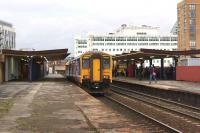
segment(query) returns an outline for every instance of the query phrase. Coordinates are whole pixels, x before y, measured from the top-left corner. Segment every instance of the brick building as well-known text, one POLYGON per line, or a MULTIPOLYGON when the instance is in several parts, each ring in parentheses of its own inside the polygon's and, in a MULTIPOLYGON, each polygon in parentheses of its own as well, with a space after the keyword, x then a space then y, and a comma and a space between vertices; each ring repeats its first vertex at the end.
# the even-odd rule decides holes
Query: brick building
POLYGON ((187 50, 200 49, 200 0, 183 0, 182 2, 178 3, 177 8, 178 26, 178 49, 181 50, 187 50))

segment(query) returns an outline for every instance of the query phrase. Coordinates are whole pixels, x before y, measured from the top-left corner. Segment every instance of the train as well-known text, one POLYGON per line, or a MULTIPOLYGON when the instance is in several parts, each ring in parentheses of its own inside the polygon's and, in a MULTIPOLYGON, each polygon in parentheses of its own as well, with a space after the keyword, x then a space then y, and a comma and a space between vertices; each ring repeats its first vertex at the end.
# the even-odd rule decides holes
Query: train
POLYGON ((106 89, 108 89, 110 84, 112 83, 112 56, 106 53, 102 52, 98 52, 90 51, 91 52, 87 52, 74 59, 69 61, 66 66, 66 75, 67 79, 73 81, 77 83, 81 86, 88 89, 89 91, 89 93, 104 93, 106 89))

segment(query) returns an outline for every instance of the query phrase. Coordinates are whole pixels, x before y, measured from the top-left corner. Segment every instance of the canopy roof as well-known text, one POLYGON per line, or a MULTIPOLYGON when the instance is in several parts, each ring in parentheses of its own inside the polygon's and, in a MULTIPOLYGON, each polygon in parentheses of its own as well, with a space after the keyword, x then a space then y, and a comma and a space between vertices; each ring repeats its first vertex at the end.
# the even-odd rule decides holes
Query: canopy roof
POLYGON ((48 61, 49 59, 49 61, 56 60, 62 60, 66 58, 70 53, 68 53, 68 49, 59 49, 51 50, 35 51, 29 51, 13 50, 3 49, 2 52, 2 54, 11 56, 24 57, 46 57, 48 61))
POLYGON ((129 60, 133 59, 140 60, 157 59, 164 58, 170 58, 170 57, 174 58, 178 58, 180 56, 187 56, 196 55, 200 54, 200 50, 196 50, 180 51, 168 51, 162 50, 146 49, 142 49, 139 51, 132 51, 129 53, 124 53, 120 55, 113 56, 113 59, 116 60, 129 60))

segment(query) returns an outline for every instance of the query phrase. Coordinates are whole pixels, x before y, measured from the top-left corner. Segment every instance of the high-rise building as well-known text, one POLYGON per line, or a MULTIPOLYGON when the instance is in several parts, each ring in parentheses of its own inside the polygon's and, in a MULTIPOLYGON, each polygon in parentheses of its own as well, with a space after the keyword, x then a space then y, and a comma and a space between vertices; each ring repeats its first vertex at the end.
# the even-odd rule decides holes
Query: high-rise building
POLYGON ((182 2, 178 3, 177 8, 178 26, 178 50, 185 50, 200 49, 200 0, 183 0, 182 2))
MULTIPOLYGON (((124 24, 114 32, 113 33, 97 34, 90 34, 85 38, 80 38, 80 37, 75 39, 74 50, 74 56, 76 57, 88 51, 102 51, 109 54, 113 55, 125 53, 132 51, 138 51, 143 48, 148 49, 171 50, 169 51, 176 50, 177 50, 177 27, 175 23, 170 33, 161 33, 159 27, 155 27, 144 25, 141 26, 129 25, 124 24)), ((164 62, 168 65, 172 64, 172 60, 167 58, 164 62)), ((158 60, 153 60, 154 65, 160 64, 158 60)))
POLYGON ((12 24, 4 21, 0 20, 0 49, 15 49, 16 45, 15 39, 16 37, 15 29, 14 29, 12 24))
POLYGON ((74 57, 76 57, 82 54, 87 51, 89 51, 89 47, 87 41, 88 40, 83 38, 77 37, 75 38, 74 51, 74 57))
POLYGON ((88 51, 102 51, 112 55, 121 54, 124 52, 137 51, 138 51, 143 48, 153 49, 166 50, 177 50, 177 44, 176 23, 173 27, 170 33, 161 33, 159 28, 157 27, 148 26, 144 25, 141 26, 127 25, 124 24, 114 32, 113 33, 105 34, 90 34, 85 38, 75 38, 74 51, 74 55, 75 57, 80 55, 88 51))

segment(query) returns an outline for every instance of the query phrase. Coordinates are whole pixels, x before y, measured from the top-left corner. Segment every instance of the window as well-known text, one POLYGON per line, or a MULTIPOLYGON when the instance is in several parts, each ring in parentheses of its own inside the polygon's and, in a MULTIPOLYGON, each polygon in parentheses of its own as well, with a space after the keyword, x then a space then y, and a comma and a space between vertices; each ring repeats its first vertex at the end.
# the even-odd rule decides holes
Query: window
POLYGON ((135 37, 127 37, 127 41, 137 41, 137 38, 135 37))
POLYGON ((120 46, 125 45, 126 45, 126 43, 118 43, 115 45, 122 45, 120 46))
POLYGON ((116 41, 126 41, 126 38, 124 37, 118 37, 117 36, 116 41))
POLYGON ((90 64, 90 59, 89 58, 87 59, 83 59, 83 62, 82 67, 85 68, 89 68, 90 64))
POLYGON ((148 41, 148 38, 146 37, 140 37, 139 36, 138 41, 148 41))
POLYGON ((159 45, 159 43, 149 43, 149 45, 159 45))
POLYGON ((91 51, 98 51, 98 49, 94 49, 91 51))
POLYGON ((77 40, 77 43, 80 44, 87 44, 87 40, 77 40))
POLYGON ((103 43, 93 43, 94 46, 103 46, 105 44, 103 43))
POLYGON ((170 41, 170 37, 162 37, 161 36, 160 41, 170 41))
POLYGON ((76 74, 79 75, 80 75, 80 58, 76 60, 76 69, 75 67, 76 71, 76 74))
POLYGON ((159 38, 157 37, 151 37, 150 36, 149 41, 159 41, 159 38))
POLYGON ((106 45, 110 46, 114 46, 116 44, 114 43, 107 43, 106 45))
POLYGON ((138 43, 138 45, 143 46, 148 45, 148 43, 138 43))
POLYGON ((137 32, 137 35, 147 35, 147 33, 145 32, 137 32))
POLYGON ((109 68, 110 66, 110 61, 109 57, 104 57, 103 62, 103 68, 109 68))
POLYGON ((105 41, 115 41, 115 37, 107 37, 106 36, 105 41))
POLYGON ((190 22, 190 41, 195 41, 196 39, 196 26, 195 19, 192 19, 191 17, 190 22))
POLYGON ((195 4, 190 4, 189 7, 190 10, 195 10, 196 7, 195 4))
POLYGON ((93 41, 104 41, 104 37, 93 37, 93 41))
POLYGON ((177 37, 171 37, 171 41, 177 41, 177 37))
POLYGON ((87 46, 78 46, 78 48, 87 48, 87 46))
POLYGON ((138 44, 136 43, 127 43, 127 45, 132 45, 136 46, 138 44))
POLYGON ((195 47, 196 45, 195 41, 190 41, 190 47, 195 47))
POLYGON ((169 43, 160 43, 160 45, 165 46, 169 46, 171 44, 169 43))
POLYGON ((190 11, 189 17, 190 16, 192 18, 194 18, 196 16, 195 11, 190 11))

